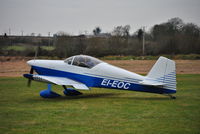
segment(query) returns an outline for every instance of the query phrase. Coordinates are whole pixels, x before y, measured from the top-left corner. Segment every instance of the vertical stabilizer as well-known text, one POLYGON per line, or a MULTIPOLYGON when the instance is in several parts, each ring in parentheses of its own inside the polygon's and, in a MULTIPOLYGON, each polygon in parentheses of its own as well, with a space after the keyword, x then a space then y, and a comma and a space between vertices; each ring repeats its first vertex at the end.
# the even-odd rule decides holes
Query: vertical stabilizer
POLYGON ((154 65, 150 71, 147 75, 147 77, 154 80, 158 82, 160 82, 164 84, 163 88, 169 89, 172 90, 176 90, 176 70, 175 63, 174 61, 167 58, 161 56, 154 65))

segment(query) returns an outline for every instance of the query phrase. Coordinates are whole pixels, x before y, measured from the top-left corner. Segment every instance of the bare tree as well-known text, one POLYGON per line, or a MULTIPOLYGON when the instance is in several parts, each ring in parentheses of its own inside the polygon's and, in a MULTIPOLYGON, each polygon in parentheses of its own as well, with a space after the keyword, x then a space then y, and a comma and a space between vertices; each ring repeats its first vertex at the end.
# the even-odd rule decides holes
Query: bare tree
POLYGON ((124 26, 119 26, 115 27, 113 31, 112 30, 112 35, 117 36, 122 36, 120 37, 124 36, 122 37, 127 37, 131 34, 129 32, 131 27, 129 26, 131 25, 126 25, 124 26))

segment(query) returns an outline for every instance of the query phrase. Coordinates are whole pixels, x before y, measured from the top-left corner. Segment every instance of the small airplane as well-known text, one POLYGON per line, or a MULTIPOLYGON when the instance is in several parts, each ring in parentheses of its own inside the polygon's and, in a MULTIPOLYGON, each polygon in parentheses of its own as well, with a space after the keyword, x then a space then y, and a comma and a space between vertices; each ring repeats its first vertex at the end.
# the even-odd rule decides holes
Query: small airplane
POLYGON ((31 66, 30 73, 22 75, 28 79, 28 86, 30 86, 32 80, 48 83, 47 89, 40 92, 40 96, 46 98, 53 98, 61 96, 51 90, 51 84, 61 85, 64 89, 63 94, 70 96, 74 96, 82 94, 82 93, 74 89, 85 90, 89 90, 91 87, 104 88, 127 90, 145 92, 161 94, 169 96, 173 99, 176 99, 176 97, 171 95, 176 93, 176 73, 175 62, 171 60, 161 56, 154 65, 150 71, 146 76, 143 76, 109 64, 98 59, 90 56, 84 55, 77 55, 68 58, 64 60, 30 60, 26 63, 31 66), (34 71, 38 73, 34 75, 34 71))

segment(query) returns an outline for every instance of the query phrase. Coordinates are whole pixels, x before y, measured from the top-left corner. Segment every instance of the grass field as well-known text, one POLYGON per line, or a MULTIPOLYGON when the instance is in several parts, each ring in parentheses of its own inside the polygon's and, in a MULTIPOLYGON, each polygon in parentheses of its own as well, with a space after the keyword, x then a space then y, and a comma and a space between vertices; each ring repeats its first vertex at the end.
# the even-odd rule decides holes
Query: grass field
MULTIPOLYGON (((30 45, 26 44, 27 45, 22 44, 18 45, 20 44, 17 45, 13 45, 9 46, 3 48, 5 52, 6 51, 10 50, 17 51, 24 51, 28 48, 33 50, 34 52, 37 46, 30 45)), ((55 49, 55 47, 51 46, 41 46, 41 49, 48 50, 46 51, 51 51, 55 49)))
MULTIPOLYGON (((90 91, 85 91, 83 95, 78 97, 63 97, 55 99, 44 99, 39 96, 39 91, 46 88, 46 84, 33 82, 31 88, 26 87, 27 80, 23 78, 18 78, 0 77, 0 134, 37 134, 35 133, 43 134, 89 134, 153 134, 157 133, 162 134, 200 134, 200 75, 178 75, 178 87, 177 98, 176 100, 172 100, 165 96, 160 95, 136 92, 104 89, 94 89, 90 91)), ((56 92, 62 93, 62 87, 54 86, 56 92)))
POLYGON ((6 50, 10 50, 21 51, 23 51, 27 48, 21 45, 13 45, 11 46, 6 47, 4 48, 5 52, 6 50))

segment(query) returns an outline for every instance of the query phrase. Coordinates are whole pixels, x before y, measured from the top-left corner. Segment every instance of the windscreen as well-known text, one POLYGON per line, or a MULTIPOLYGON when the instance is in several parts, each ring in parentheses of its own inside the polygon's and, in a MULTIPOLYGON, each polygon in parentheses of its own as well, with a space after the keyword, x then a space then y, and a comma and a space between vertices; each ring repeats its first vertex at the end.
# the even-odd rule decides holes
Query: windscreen
POLYGON ((64 62, 70 65, 72 64, 73 57, 70 57, 66 59, 65 58, 64 62))
POLYGON ((90 56, 83 55, 79 55, 74 57, 72 65, 83 67, 87 68, 91 68, 102 62, 102 61, 90 56))

